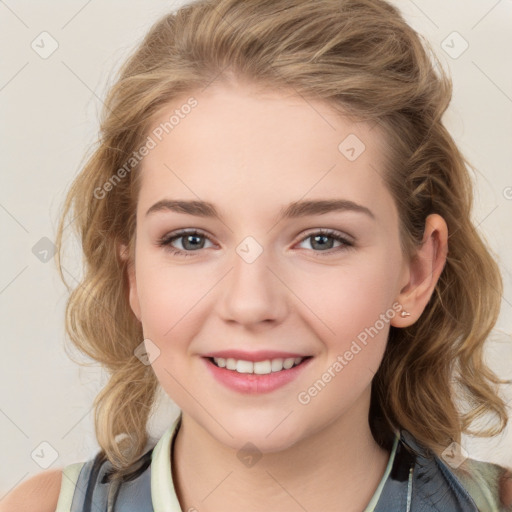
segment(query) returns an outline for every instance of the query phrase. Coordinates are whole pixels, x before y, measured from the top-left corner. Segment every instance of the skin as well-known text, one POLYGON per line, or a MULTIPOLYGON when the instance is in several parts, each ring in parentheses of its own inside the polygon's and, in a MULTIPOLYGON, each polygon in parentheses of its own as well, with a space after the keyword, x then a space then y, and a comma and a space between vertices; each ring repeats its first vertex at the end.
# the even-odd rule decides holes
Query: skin
MULTIPOLYGON (((401 329, 415 322, 426 306, 445 263, 447 251, 447 225, 438 214, 427 217, 423 243, 414 257, 407 260, 400 251, 398 213, 392 197, 380 177, 386 143, 378 128, 344 119, 323 103, 280 92, 260 92, 249 84, 217 84, 193 95, 199 104, 143 159, 137 213, 135 260, 128 273, 131 308, 143 327, 144 337, 151 340, 161 352, 151 365, 165 391, 182 410, 182 426, 177 436, 172 463, 174 484, 183 510, 218 511, 300 511, 337 510, 341 502, 345 511, 361 511, 368 504, 384 472, 390 454, 375 443, 368 424, 371 381, 383 357, 390 324, 401 329), (214 349, 282 350, 315 356, 295 380, 270 393, 247 395, 228 389, 210 375, 201 356, 214 349), (298 402, 298 393, 309 389, 360 334, 398 301, 411 315, 405 318, 396 314, 306 406, 298 402), (347 211, 276 221, 280 208, 300 199, 342 199, 356 202, 372 210, 375 220, 361 213, 347 211), (164 198, 211 201, 222 214, 223 221, 167 211, 145 215, 151 205, 164 198), (156 243, 161 236, 190 227, 207 232, 201 249, 189 249, 190 257, 178 257, 156 243), (331 228, 353 241, 353 247, 337 250, 341 242, 327 238, 329 256, 310 239, 318 228, 331 228), (337 148, 348 134, 355 134, 366 146, 365 152, 351 162, 337 148), (253 237, 264 251, 249 265, 235 250, 246 236, 253 237), (250 468, 241 463, 236 453, 249 441, 262 453, 262 458, 250 468)), ((173 102, 154 122, 155 128, 186 101, 187 96, 173 102)), ((187 240, 179 237, 171 245, 184 251, 187 240)), ((126 247, 120 246, 120 255, 126 257, 126 247)))

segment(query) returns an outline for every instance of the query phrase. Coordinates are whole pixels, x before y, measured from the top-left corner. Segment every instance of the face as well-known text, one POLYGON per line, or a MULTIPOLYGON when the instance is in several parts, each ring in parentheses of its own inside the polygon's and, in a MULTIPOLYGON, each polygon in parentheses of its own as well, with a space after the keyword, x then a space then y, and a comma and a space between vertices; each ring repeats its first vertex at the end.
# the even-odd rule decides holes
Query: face
POLYGON ((248 85, 216 85, 194 95, 197 105, 163 136, 161 127, 189 96, 174 102, 155 122, 150 134, 157 144, 143 160, 137 210, 135 261, 130 277, 130 305, 142 325, 151 359, 153 369, 165 391, 189 418, 224 444, 238 449, 250 439, 262 452, 286 448, 350 414, 359 403, 367 403, 371 381, 382 359, 392 317, 397 316, 396 298, 407 279, 406 265, 400 250, 398 212, 382 180, 384 140, 378 129, 340 117, 325 104, 282 93, 260 93, 248 85), (208 202, 219 215, 203 215, 186 207, 171 207, 174 202, 208 202), (313 207, 319 201, 337 202, 338 209, 313 207), (219 365, 233 364, 237 370, 216 367, 214 357, 219 365), (287 370, 286 358, 300 363, 287 370))

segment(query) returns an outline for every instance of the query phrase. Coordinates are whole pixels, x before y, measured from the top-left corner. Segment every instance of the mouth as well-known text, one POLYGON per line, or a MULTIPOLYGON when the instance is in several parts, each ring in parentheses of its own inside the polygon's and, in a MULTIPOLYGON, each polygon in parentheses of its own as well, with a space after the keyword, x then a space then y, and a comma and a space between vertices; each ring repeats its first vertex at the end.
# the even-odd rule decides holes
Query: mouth
POLYGON ((307 357, 284 358, 267 359, 267 360, 255 362, 241 359, 209 357, 207 359, 216 367, 243 374, 264 375, 280 372, 291 369, 302 364, 305 361, 311 358, 313 356, 305 356, 307 357))
POLYGON ((271 392, 287 385, 299 376, 311 362, 314 356, 283 358, 268 359, 261 361, 250 361, 241 359, 214 357, 202 357, 210 373, 217 382, 235 392, 254 395, 271 392))

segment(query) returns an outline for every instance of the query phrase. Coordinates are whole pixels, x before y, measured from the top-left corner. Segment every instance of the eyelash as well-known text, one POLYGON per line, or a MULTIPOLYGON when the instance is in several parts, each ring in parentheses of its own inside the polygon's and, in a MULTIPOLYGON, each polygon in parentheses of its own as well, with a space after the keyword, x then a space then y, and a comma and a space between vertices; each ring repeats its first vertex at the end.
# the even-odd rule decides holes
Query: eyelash
MULTIPOLYGON (((185 257, 194 256, 194 253, 200 251, 184 251, 169 245, 174 241, 185 236, 200 236, 209 239, 209 237, 203 232, 199 230, 182 230, 177 232, 168 234, 164 236, 157 241, 157 245, 160 247, 164 247, 173 255, 181 257, 185 257)), ((318 235, 327 236, 335 240, 343 243, 343 245, 326 251, 314 251, 320 257, 332 255, 337 252, 355 248, 354 247, 353 243, 346 238, 340 235, 337 231, 329 229, 318 229, 317 231, 311 232, 306 236, 302 238, 299 242, 302 242, 314 236, 318 235)))

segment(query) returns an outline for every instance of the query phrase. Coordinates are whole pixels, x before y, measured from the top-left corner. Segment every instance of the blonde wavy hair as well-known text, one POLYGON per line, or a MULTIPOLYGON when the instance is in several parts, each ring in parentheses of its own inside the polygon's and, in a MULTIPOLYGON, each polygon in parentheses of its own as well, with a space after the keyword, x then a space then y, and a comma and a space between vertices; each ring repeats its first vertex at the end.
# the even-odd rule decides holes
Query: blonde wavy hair
POLYGON ((133 263, 136 207, 139 185, 137 165, 102 197, 98 193, 144 142, 153 121, 172 100, 219 81, 246 80, 263 88, 296 92, 306 98, 325 101, 340 114, 378 124, 389 144, 384 178, 399 210, 401 243, 404 254, 412 256, 422 240, 426 217, 433 212, 443 216, 449 228, 449 249, 447 261, 430 300, 417 323, 402 329, 391 327, 383 361, 373 380, 369 421, 376 442, 387 447, 395 429, 406 429, 424 445, 437 452, 465 433, 486 437, 502 433, 508 420, 505 403, 498 393, 501 381, 484 362, 483 345, 498 318, 502 294, 502 280, 497 263, 470 219, 473 198, 472 183, 466 166, 473 168, 461 153, 440 119, 451 101, 452 83, 428 43, 406 23, 396 8, 382 0, 200 0, 188 4, 158 20, 119 71, 107 95, 101 116, 100 136, 93 152, 72 184, 64 203, 56 239, 58 272, 70 291, 62 271, 62 242, 67 216, 71 216, 84 253, 84 279, 70 294, 66 309, 66 332, 77 349, 98 362, 107 370, 110 378, 95 400, 95 433, 103 455, 115 468, 114 479, 128 473, 145 449, 149 439, 147 425, 159 385, 151 366, 143 365, 133 352, 143 339, 142 329, 128 302, 127 266, 133 263), (487 429, 469 430, 472 423, 492 413, 497 422, 487 429), (126 244, 131 255, 126 262, 119 254, 120 244, 126 244))

